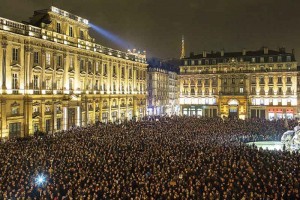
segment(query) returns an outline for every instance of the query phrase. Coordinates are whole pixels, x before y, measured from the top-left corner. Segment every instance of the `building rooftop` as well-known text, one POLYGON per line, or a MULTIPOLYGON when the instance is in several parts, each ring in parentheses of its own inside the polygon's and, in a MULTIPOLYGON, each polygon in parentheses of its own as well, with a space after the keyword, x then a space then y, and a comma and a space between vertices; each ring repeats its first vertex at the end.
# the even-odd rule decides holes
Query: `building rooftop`
POLYGON ((202 53, 198 54, 191 53, 189 57, 182 58, 184 59, 182 60, 188 59, 192 59, 219 58, 227 58, 246 57, 250 57, 269 56, 276 56, 285 55, 289 55, 293 56, 292 61, 295 61, 294 54, 293 52, 289 53, 286 52, 284 48, 279 48, 279 50, 271 50, 265 47, 262 48, 254 51, 248 51, 244 50, 240 52, 227 52, 223 51, 213 52, 209 52, 203 51, 202 53))

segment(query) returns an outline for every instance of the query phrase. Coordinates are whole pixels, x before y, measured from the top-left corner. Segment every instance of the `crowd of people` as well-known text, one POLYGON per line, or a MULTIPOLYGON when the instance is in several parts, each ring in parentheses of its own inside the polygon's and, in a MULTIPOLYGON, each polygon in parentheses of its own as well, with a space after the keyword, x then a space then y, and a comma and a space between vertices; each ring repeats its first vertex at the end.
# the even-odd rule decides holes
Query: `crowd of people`
POLYGON ((39 136, 22 140, 10 140, 0 145, 0 199, 106 199, 208 199, 300 199, 299 183, 300 179, 300 156, 298 152, 278 151, 271 151, 259 149, 253 145, 245 145, 247 141, 280 139, 283 132, 297 125, 297 120, 288 120, 288 128, 283 120, 271 121, 259 119, 249 119, 245 120, 233 119, 185 117, 172 116, 174 117, 163 117, 158 120, 147 120, 136 122, 131 121, 120 124, 99 124, 82 128, 75 128, 51 135, 39 136), (36 177, 44 177, 41 181, 36 177))

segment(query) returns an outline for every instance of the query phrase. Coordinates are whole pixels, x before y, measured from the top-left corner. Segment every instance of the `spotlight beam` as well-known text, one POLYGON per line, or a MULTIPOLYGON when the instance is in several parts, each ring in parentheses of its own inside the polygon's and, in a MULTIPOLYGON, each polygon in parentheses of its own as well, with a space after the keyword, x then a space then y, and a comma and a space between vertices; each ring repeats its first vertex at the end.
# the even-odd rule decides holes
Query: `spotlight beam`
POLYGON ((103 36, 107 39, 111 41, 125 49, 129 49, 127 48, 132 46, 127 42, 122 39, 116 35, 101 27, 93 24, 91 23, 89 23, 90 27, 94 30, 99 34, 103 36))

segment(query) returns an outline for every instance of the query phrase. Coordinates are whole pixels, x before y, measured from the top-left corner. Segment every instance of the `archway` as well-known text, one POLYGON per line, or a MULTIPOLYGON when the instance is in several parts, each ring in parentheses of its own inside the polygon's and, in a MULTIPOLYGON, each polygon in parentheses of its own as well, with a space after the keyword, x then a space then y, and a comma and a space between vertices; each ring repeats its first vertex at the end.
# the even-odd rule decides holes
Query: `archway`
POLYGON ((234 99, 230 99, 228 102, 229 112, 228 114, 229 118, 238 118, 238 108, 239 104, 238 100, 234 99))

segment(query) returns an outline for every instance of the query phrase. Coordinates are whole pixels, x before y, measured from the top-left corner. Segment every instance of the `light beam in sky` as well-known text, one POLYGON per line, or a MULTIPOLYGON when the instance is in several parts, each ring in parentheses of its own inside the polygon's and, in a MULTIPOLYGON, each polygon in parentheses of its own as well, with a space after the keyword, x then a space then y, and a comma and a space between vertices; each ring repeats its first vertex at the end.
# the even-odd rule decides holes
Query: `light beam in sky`
POLYGON ((91 23, 89 23, 90 27, 94 30, 99 34, 103 36, 107 39, 113 42, 121 47, 125 49, 131 49, 132 47, 132 45, 131 45, 127 42, 122 39, 116 35, 101 27, 93 24, 91 23))

